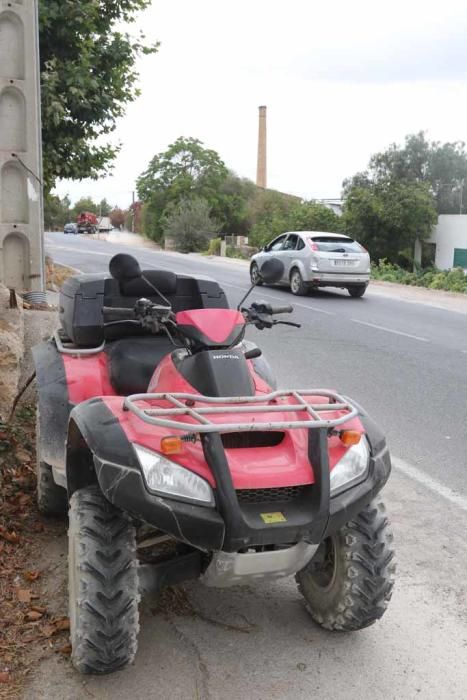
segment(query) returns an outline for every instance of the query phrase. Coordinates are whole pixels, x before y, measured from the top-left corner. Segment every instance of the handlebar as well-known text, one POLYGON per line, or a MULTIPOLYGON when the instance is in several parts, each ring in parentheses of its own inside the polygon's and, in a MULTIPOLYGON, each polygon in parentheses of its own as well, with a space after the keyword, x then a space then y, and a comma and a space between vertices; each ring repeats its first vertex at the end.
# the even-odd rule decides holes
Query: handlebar
POLYGON ((276 307, 270 306, 270 311, 269 311, 272 315, 286 313, 291 313, 294 311, 293 306, 289 305, 284 305, 286 306, 278 306, 276 307))
POLYGON ((291 313, 294 311, 293 306, 289 305, 279 306, 272 306, 271 304, 263 302, 254 302, 251 306, 251 310, 256 314, 261 314, 272 315, 286 313, 291 313))
POLYGON ((108 307, 104 306, 102 310, 104 319, 105 320, 110 317, 112 321, 116 320, 120 320, 124 321, 128 320, 135 320, 134 308, 108 307))
POLYGON ((261 330, 280 324, 298 327, 301 325, 284 321, 275 320, 271 319, 273 315, 285 313, 292 313, 294 309, 291 305, 277 306, 272 306, 271 304, 263 302, 254 302, 249 309, 242 309, 248 324, 251 323, 261 330))

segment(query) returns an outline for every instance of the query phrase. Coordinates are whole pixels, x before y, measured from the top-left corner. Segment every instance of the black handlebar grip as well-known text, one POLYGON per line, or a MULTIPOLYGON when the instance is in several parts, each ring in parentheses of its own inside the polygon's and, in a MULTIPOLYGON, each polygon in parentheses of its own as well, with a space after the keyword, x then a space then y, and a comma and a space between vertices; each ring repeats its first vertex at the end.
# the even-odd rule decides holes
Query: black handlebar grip
POLYGON ((271 306, 271 314, 275 315, 276 314, 287 313, 291 313, 295 310, 294 309, 292 305, 287 305, 283 306, 271 306))
POLYGON ((104 320, 135 320, 134 308, 108 307, 104 306, 102 310, 103 310, 103 314, 104 320))

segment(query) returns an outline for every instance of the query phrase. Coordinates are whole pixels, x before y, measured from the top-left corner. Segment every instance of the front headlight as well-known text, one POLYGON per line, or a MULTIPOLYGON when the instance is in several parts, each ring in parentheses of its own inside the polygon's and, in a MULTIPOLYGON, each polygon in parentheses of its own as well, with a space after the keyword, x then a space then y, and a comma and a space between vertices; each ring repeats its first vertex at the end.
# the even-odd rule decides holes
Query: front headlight
POLYGON ((366 437, 362 436, 359 443, 350 447, 340 461, 333 468, 330 475, 330 482, 331 496, 334 496, 357 482, 362 480, 368 468, 370 453, 368 442, 366 437))
POLYGON ((166 496, 200 505, 213 507, 215 503, 213 491, 209 483, 189 470, 171 461, 159 454, 141 446, 132 444, 141 467, 146 484, 149 490, 162 496, 166 496))

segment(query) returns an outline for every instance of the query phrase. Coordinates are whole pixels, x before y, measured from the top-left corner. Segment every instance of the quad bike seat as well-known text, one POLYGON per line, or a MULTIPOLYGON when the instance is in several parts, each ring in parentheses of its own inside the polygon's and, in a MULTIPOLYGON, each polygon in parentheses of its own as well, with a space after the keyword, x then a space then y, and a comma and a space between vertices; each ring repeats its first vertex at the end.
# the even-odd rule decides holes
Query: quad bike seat
POLYGON ((165 303, 155 292, 153 286, 157 287, 170 303, 174 312, 193 309, 216 308, 229 308, 224 291, 215 280, 201 275, 193 276, 173 273, 169 271, 155 269, 143 271, 150 285, 143 278, 126 280, 121 282, 105 273, 84 274, 71 277, 65 282, 60 291, 59 309, 61 326, 66 335, 76 346, 86 348, 101 346, 104 340, 108 342, 138 336, 149 336, 148 332, 126 323, 104 327, 102 308, 107 307, 133 308, 138 298, 145 297, 156 303, 165 303))
POLYGON ((149 382, 156 367, 163 358, 175 348, 167 336, 130 337, 117 340, 107 344, 105 349, 108 359, 110 381, 118 395, 125 396, 136 393, 142 393, 146 392, 149 382))

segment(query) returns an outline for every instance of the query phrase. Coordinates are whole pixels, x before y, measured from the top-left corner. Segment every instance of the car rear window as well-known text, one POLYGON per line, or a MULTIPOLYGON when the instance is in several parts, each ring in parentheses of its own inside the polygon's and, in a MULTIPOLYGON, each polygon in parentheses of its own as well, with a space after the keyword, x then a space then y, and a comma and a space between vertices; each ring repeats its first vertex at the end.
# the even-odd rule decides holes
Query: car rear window
POLYGON ((362 246, 354 240, 347 238, 323 237, 314 237, 310 240, 318 246, 318 250, 324 252, 346 252, 360 253, 364 252, 362 246))

